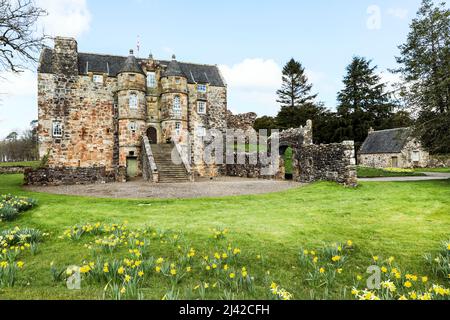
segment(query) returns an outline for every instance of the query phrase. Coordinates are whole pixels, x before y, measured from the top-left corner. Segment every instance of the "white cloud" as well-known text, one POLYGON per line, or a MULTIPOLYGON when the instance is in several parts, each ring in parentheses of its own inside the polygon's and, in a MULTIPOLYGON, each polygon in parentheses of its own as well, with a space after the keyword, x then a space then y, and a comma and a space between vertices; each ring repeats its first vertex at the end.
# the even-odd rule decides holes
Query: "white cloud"
POLYGON ((409 13, 408 9, 402 8, 389 8, 387 12, 388 14, 389 15, 402 20, 406 19, 408 17, 408 13, 409 13))
POLYGON ((92 17, 87 5, 87 0, 37 0, 37 5, 47 11, 49 15, 42 19, 43 28, 46 34, 53 36, 59 36, 78 37, 89 30, 92 17))
POLYGON ((254 112, 260 115, 275 115, 279 107, 276 101, 276 91, 281 87, 281 68, 273 59, 267 59, 255 58, 253 59, 247 59, 233 66, 221 65, 219 67, 228 85, 229 109, 235 113, 254 112))

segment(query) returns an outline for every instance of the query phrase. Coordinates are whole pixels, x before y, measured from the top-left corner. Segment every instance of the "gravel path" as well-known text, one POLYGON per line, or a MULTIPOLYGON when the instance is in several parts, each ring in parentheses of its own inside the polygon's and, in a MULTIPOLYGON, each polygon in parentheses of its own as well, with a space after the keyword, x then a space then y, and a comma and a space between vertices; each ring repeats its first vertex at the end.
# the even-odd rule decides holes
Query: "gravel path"
POLYGON ((141 180, 124 183, 119 183, 88 185, 60 186, 39 187, 35 186, 30 187, 26 187, 27 190, 54 194, 67 195, 76 195, 103 198, 130 198, 137 199, 148 198, 173 199, 216 197, 246 195, 263 194, 278 192, 302 186, 302 184, 290 181, 276 181, 255 179, 235 178, 225 177, 227 178, 219 178, 212 181, 208 180, 191 183, 153 184, 141 180))
POLYGON ((448 173, 439 173, 429 172, 425 172, 423 173, 427 176, 405 177, 393 177, 377 178, 373 178, 359 179, 359 181, 366 182, 397 182, 418 181, 443 180, 450 179, 450 174, 448 173))

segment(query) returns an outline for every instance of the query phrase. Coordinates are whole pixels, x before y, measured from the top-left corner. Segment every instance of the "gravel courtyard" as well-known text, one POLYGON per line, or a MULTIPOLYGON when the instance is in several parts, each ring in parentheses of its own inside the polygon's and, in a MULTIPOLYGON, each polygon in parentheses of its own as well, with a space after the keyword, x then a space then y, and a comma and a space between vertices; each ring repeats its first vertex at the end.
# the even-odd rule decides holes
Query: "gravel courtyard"
POLYGON ((102 198, 130 198, 137 199, 148 198, 171 199, 179 199, 247 195, 262 194, 278 192, 302 186, 300 183, 289 181, 276 181, 255 179, 237 178, 225 177, 227 178, 218 178, 212 181, 208 180, 204 180, 193 183, 153 184, 140 180, 125 183, 98 184, 92 185, 55 186, 41 187, 34 186, 25 188, 30 191, 64 195, 74 195, 95 197, 102 198))

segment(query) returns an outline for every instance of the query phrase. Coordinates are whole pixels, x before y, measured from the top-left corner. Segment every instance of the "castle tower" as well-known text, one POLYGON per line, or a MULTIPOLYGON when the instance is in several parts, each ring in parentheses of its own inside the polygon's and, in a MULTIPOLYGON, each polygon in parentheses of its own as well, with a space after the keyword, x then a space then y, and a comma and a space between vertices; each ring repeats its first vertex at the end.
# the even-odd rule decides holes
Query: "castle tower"
POLYGON ((163 140, 164 142, 176 139, 180 142, 186 141, 188 129, 188 94, 187 79, 181 69, 180 65, 177 61, 174 54, 167 68, 163 73, 161 77, 162 92, 161 95, 161 121, 163 140))
POLYGON ((146 132, 147 106, 146 99, 146 76, 134 55, 131 49, 130 54, 125 61, 118 74, 118 87, 117 96, 118 118, 119 163, 119 169, 123 171, 126 167, 126 174, 129 179, 143 174, 140 161, 141 149, 141 141, 142 137, 146 132))

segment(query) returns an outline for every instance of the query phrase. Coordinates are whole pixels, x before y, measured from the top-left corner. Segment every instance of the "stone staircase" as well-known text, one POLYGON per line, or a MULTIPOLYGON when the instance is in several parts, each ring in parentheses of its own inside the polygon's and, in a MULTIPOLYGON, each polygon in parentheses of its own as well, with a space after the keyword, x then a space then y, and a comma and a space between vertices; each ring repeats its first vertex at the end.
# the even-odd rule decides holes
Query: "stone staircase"
POLYGON ((185 167, 183 163, 177 164, 173 163, 172 158, 172 151, 176 148, 170 144, 160 144, 156 145, 151 145, 155 162, 158 169, 159 175, 159 183, 170 183, 189 182, 190 180, 187 172, 185 167))

